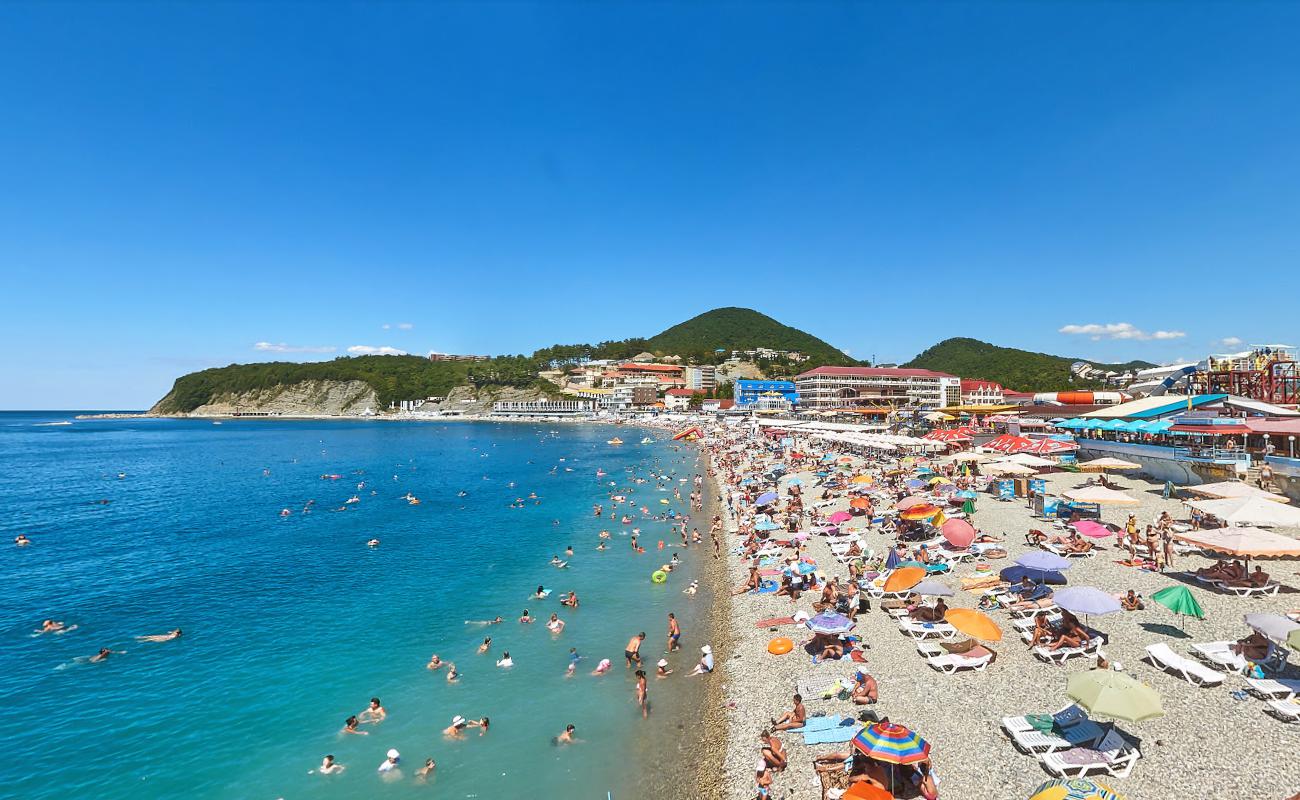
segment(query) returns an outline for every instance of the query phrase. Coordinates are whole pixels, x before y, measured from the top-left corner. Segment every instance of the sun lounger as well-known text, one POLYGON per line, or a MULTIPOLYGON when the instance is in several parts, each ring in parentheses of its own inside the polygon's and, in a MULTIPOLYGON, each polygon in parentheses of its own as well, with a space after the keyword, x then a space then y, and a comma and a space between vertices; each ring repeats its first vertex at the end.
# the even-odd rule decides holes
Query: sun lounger
POLYGON ((928 665, 946 674, 952 674, 963 669, 969 669, 982 672, 993 659, 992 653, 985 653, 975 657, 971 657, 964 654, 956 654, 946 653, 941 655, 927 656, 926 661, 928 665))
POLYGON ((1149 661, 1155 666, 1179 675, 1188 682, 1200 686, 1210 686, 1222 684, 1226 676, 1222 673, 1209 668, 1198 662, 1176 653, 1166 644, 1162 642, 1150 645, 1145 648, 1149 661))
POLYGON ((1139 751, 1131 746, 1117 731, 1112 731, 1093 747, 1081 747, 1043 754, 1040 759, 1046 769, 1056 775, 1066 778, 1080 778, 1092 772, 1103 771, 1116 778, 1127 778, 1140 755, 1139 751))
POLYGON ((1295 699, 1288 700, 1269 700, 1265 712, 1285 722, 1292 723, 1300 723, 1300 702, 1295 699))
POLYGON ((1047 541, 1040 542, 1040 547, 1047 551, 1063 557, 1093 557, 1096 551, 1095 547, 1083 552, 1068 549, 1054 543, 1047 541))
POLYGON ((1008 607, 1008 613, 1015 619, 1031 619, 1035 617, 1040 613, 1051 613, 1058 612, 1059 609, 1054 602, 1049 602, 1047 605, 1030 608, 1014 608, 1008 607))
POLYGON ((1034 655, 1044 661, 1058 665, 1063 665, 1070 657, 1090 655, 1095 652, 1101 645, 1101 641, 1095 638, 1090 640, 1082 646, 1073 648, 1063 647, 1053 651, 1046 645, 1037 646, 1033 648, 1034 655))
POLYGON ((1300 695, 1300 680, 1291 679, 1245 678, 1250 691, 1265 700, 1291 700, 1300 695))
POLYGON ((1227 641, 1220 641, 1200 644, 1195 644, 1191 646, 1193 654, 1221 668, 1237 672, 1245 671, 1247 661, 1244 657, 1230 649, 1235 642, 1227 641))
POLYGON ((1262 584, 1244 583, 1235 583, 1219 582, 1216 587, 1225 592, 1230 592, 1240 597, 1261 596, 1276 596, 1280 590, 1280 584, 1273 582, 1267 582, 1262 584))
POLYGON ((1051 715, 1054 724, 1051 730, 1044 731, 1032 724, 1027 716, 1002 718, 1002 727, 1017 748, 1027 754, 1038 754, 1096 744, 1106 732, 1101 725, 1090 719, 1080 707, 1071 703, 1051 715))
POLYGON ((914 639, 919 640, 933 638, 944 640, 951 640, 957 638, 959 632, 951 625, 944 622, 932 623, 909 620, 900 620, 900 630, 914 639))

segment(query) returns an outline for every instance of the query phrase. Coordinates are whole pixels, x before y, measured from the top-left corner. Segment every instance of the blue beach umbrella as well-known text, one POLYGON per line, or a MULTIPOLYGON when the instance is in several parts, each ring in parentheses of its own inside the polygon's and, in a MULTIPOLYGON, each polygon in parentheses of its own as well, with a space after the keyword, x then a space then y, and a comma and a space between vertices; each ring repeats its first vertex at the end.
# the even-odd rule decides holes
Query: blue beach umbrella
POLYGON ((774 492, 767 492, 760 495, 756 500, 756 505, 761 506, 772 503, 778 500, 778 495, 774 492))
POLYGON ((806 625, 812 632, 820 634, 838 635, 850 632, 856 627, 856 623, 852 620, 845 616, 834 612, 823 612, 806 621, 806 625))
POLYGON ((961 490, 956 493, 955 497, 962 499, 971 500, 977 499, 978 493, 971 490, 961 490))
POLYGON ((803 486, 803 481, 798 478, 794 478, 788 482, 788 485, 793 486, 803 486))
POLYGON ((761 520, 754 525, 756 531, 767 531, 778 530, 780 526, 769 520, 761 520))
POLYGON ((1032 581, 1052 585, 1064 585, 1068 582, 1060 572, 1056 571, 1032 569, 1018 565, 1003 568, 998 575, 1002 580, 1014 583, 1020 582, 1023 578, 1027 577, 1032 581))
POLYGON ((909 488, 915 489, 923 487, 926 485, 923 481, 916 479, 909 479, 905 485, 909 488))
POLYGON ((1068 569, 1072 566, 1070 560, 1052 553, 1040 551, 1036 551, 1021 555, 1016 559, 1016 563, 1029 569, 1045 571, 1060 571, 1068 569))
POLYGON ((1059 607, 1077 614, 1094 615, 1100 616, 1121 611, 1122 607, 1119 601, 1109 594, 1093 587, 1079 586, 1060 590, 1054 593, 1053 599, 1059 607))
POLYGON ((898 567, 900 560, 896 550, 892 549, 891 548, 884 563, 884 568, 888 570, 894 569, 898 567))

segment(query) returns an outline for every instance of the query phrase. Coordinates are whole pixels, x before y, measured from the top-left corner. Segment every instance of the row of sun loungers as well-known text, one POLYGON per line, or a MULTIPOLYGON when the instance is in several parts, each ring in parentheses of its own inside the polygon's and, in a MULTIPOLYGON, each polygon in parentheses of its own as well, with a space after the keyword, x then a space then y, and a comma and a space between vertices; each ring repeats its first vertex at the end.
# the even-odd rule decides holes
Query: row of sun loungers
POLYGON ((1207 577, 1194 573, 1185 573, 1190 577, 1203 585, 1211 587, 1221 592, 1235 594, 1240 597, 1261 596, 1276 596, 1280 590, 1280 584, 1274 581, 1254 582, 1250 580, 1236 581, 1226 581, 1207 577))
POLYGON ((1020 752, 1035 756, 1049 772, 1064 778, 1077 778, 1091 773, 1102 772, 1118 778, 1128 777, 1141 753, 1115 728, 1101 725, 1091 719, 1076 705, 1070 705, 1051 715, 1053 724, 1050 730, 1044 731, 1026 716, 1002 718, 1002 727, 1020 752))

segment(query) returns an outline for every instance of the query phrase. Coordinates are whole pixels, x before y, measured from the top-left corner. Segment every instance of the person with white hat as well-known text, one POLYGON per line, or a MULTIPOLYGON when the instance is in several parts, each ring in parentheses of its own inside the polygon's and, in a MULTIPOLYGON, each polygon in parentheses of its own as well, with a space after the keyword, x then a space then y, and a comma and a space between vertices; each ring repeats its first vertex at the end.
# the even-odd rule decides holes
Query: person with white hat
POLYGON ((656 675, 657 678, 664 678, 672 674, 673 670, 668 667, 668 661, 662 658, 657 662, 656 675))
POLYGON ((400 754, 398 750, 394 749, 389 749, 387 753, 387 758, 379 766, 377 771, 381 773, 387 773, 398 769, 400 758, 400 754))
POLYGON ((466 728, 468 723, 464 717, 456 714, 453 718, 450 726, 444 729, 443 735, 453 738, 462 738, 464 729, 466 728))
POLYGON ((701 647, 701 658, 694 670, 689 675, 694 676, 713 672, 714 666, 714 660, 711 648, 708 644, 701 647))

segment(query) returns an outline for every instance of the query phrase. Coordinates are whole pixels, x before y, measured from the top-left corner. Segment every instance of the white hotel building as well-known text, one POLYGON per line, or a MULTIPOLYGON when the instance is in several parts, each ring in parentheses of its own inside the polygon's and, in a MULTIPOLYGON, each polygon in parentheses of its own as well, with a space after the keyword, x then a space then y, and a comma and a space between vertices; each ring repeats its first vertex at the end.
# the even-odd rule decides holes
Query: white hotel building
POLYGON ((802 409, 819 410, 843 408, 863 408, 930 409, 961 404, 961 379, 954 375, 921 369, 866 367, 826 367, 813 369, 796 376, 795 381, 802 409))

